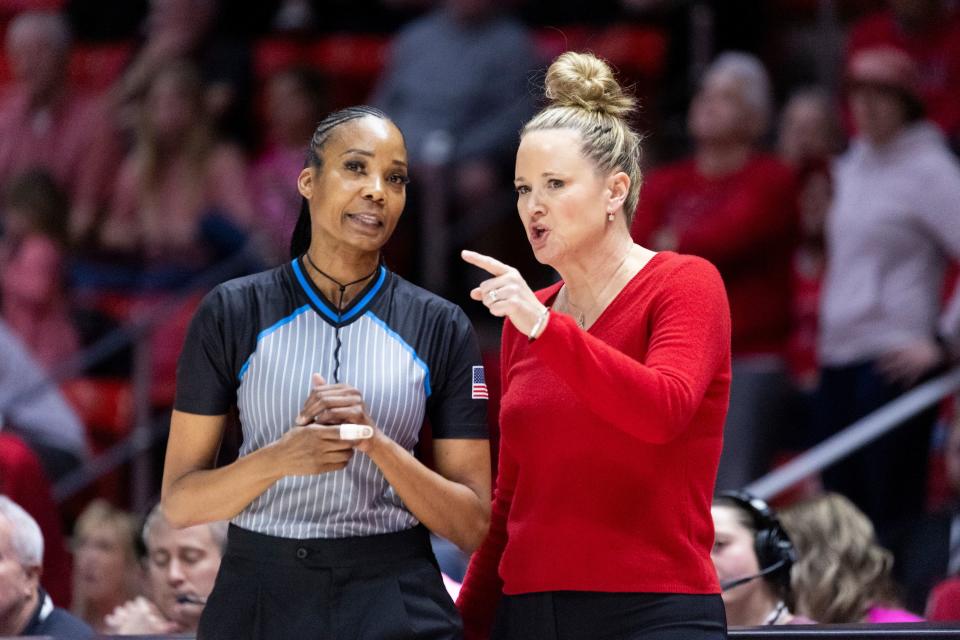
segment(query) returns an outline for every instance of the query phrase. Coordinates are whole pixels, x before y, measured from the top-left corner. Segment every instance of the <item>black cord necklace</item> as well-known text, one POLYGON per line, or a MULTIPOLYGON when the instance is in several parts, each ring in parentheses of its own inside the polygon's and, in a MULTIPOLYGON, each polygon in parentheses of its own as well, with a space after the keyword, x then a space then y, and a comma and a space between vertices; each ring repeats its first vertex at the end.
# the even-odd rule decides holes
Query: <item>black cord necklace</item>
POLYGON ((334 373, 334 383, 339 383, 340 361, 340 353, 342 345, 342 341, 340 335, 340 324, 342 319, 343 301, 346 288, 369 279, 375 275, 380 268, 379 264, 372 272, 356 280, 346 283, 342 283, 333 277, 321 270, 312 260, 309 253, 305 253, 306 260, 315 271, 338 286, 339 290, 339 298, 336 305, 337 313, 337 322, 335 326, 335 337, 336 343, 334 353, 335 366, 334 373))

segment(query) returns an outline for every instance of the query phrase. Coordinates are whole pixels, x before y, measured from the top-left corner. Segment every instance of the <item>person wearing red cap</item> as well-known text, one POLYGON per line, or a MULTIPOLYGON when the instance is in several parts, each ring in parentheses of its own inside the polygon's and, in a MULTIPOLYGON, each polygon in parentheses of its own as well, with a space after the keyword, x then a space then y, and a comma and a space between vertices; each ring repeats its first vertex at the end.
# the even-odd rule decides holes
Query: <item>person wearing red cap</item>
POLYGON ((920 92, 920 76, 918 67, 908 55, 897 48, 884 46, 865 50, 853 57, 848 66, 848 79, 850 91, 850 105, 857 132, 876 145, 882 145, 891 140, 907 125, 924 119, 925 109, 920 92))
POLYGON ((960 79, 960 11, 943 0, 887 0, 887 8, 867 16, 852 26, 846 55, 848 63, 862 51, 883 46, 895 47, 908 54, 918 68, 919 95, 931 121, 937 124, 955 143, 960 141, 960 79))
MULTIPOLYGON (((815 429, 823 439, 889 402, 951 361, 960 347, 960 297, 955 297, 946 310, 942 309, 941 292, 948 263, 960 257, 960 166, 950 152, 941 132, 925 118, 916 66, 905 53, 889 47, 863 50, 852 59, 847 70, 850 109, 858 132, 847 152, 839 160, 834 170, 835 197, 827 219, 827 270, 822 298, 818 349, 822 370, 815 429)), ((920 515, 924 501, 928 447, 935 409, 913 419, 825 472, 824 481, 828 488, 846 494, 874 521, 882 537, 896 522, 920 515)))

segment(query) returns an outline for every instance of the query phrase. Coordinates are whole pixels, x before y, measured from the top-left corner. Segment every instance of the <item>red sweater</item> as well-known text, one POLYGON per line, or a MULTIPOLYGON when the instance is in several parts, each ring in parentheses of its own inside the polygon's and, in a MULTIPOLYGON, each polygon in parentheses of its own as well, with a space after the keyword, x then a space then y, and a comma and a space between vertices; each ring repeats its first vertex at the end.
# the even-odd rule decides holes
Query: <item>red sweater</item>
MULTIPOLYGON (((560 590, 632 592, 716 593, 719 587, 710 555, 714 535, 710 510, 730 384, 730 319, 723 284, 715 268, 703 259, 661 251, 623 289, 588 331, 581 330, 569 316, 553 313, 543 334, 532 343, 508 322, 504 325, 501 368, 503 386, 499 469, 489 535, 473 557, 459 599, 468 637, 485 637, 501 593, 514 594, 560 590)), ((537 293, 543 303, 551 305, 561 283, 537 293)))
POLYGON ((634 241, 649 247, 653 234, 664 226, 677 234, 679 252, 701 256, 716 265, 723 277, 729 297, 732 317, 732 349, 735 356, 783 353, 790 329, 792 256, 797 237, 797 192, 793 172, 773 157, 756 153, 739 172, 720 178, 709 178, 701 174, 692 159, 653 171, 643 186, 632 229, 634 241))

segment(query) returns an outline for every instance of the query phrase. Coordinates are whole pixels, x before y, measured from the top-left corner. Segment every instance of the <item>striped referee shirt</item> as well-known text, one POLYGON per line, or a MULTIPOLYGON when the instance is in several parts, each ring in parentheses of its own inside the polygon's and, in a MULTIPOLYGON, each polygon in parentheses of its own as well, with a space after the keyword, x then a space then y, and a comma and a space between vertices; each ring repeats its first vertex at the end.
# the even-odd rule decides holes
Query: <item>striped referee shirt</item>
MULTIPOLYGON (((411 452, 417 444, 425 417, 429 419, 434 438, 487 438, 486 393, 478 344, 470 323, 459 307, 415 286, 382 267, 368 285, 340 313, 316 288, 298 259, 274 269, 221 284, 206 296, 192 321, 178 365, 175 409, 201 415, 223 415, 236 405, 242 427, 241 457, 276 441, 292 426, 309 393, 311 374, 315 372, 332 382, 339 359, 339 381, 359 388, 369 413, 383 432, 411 452)), ((233 521, 237 526, 264 534, 297 539, 351 537, 396 532, 418 524, 369 457, 357 453, 343 470, 316 475, 284 477, 253 501, 233 521)))

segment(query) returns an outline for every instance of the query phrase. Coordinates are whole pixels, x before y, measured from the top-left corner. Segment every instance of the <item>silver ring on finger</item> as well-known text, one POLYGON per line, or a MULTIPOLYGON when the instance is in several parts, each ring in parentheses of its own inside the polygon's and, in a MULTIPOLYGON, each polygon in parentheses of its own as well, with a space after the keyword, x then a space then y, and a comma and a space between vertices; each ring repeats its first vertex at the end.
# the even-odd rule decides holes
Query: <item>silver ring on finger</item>
POLYGON ((496 302, 499 298, 497 293, 498 289, 494 289, 490 291, 489 295, 491 302, 496 302))

